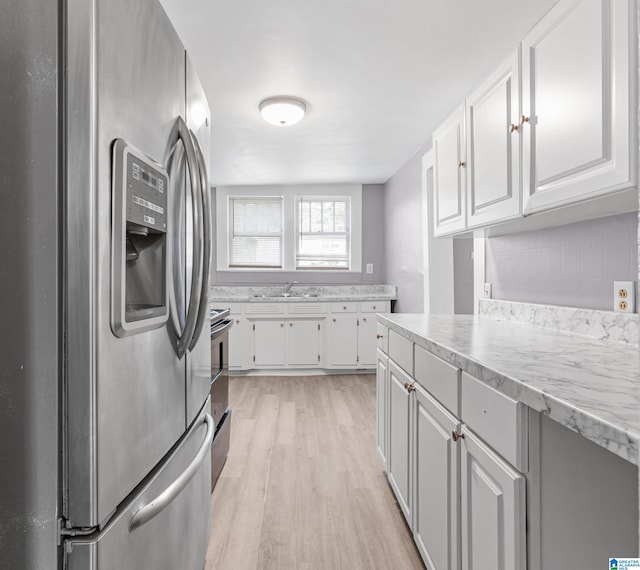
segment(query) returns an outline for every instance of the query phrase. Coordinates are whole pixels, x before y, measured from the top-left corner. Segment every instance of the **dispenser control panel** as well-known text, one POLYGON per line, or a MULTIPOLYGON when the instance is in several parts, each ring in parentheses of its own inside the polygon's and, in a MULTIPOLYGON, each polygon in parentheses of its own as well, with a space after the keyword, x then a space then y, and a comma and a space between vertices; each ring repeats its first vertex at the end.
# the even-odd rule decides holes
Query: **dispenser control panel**
POLYGON ((133 223, 147 228, 151 231, 160 232, 167 232, 167 186, 168 180, 166 175, 160 171, 133 154, 128 154, 127 159, 126 186, 126 197, 127 203, 126 210, 126 219, 128 223, 133 223))

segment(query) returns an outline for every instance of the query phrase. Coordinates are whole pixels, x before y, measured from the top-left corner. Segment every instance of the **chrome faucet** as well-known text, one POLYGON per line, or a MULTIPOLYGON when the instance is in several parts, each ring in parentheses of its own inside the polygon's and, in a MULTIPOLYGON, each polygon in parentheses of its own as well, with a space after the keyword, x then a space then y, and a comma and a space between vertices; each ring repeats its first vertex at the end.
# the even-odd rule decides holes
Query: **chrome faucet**
POLYGON ((294 282, 286 282, 284 285, 284 294, 287 295, 289 294, 292 287, 294 285, 298 283, 297 281, 292 281, 294 282))

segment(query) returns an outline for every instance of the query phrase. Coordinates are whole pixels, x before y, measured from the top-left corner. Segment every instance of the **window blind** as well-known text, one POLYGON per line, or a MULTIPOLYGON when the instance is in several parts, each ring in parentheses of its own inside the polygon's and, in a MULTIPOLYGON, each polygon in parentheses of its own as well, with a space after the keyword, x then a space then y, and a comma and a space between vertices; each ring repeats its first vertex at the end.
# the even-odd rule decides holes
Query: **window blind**
POLYGON ((348 197, 337 197, 315 198, 300 197, 298 201, 297 220, 296 269, 339 269, 348 270, 350 266, 350 201, 348 197))
POLYGON ((282 268, 283 203, 282 197, 229 197, 230 232, 229 245, 229 267, 244 268, 282 268))

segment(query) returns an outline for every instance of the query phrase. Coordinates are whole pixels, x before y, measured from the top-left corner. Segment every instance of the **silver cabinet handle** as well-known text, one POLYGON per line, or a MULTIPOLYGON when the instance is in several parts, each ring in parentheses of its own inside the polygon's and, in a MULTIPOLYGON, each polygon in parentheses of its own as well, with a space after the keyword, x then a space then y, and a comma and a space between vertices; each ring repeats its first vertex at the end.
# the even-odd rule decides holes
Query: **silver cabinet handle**
MULTIPOLYGON (((200 225, 201 217, 200 206, 201 194, 199 190, 200 180, 195 149, 190 133, 183 119, 179 116, 175 122, 169 137, 168 147, 169 151, 167 156, 171 157, 177 145, 181 140, 184 147, 189 174, 191 190, 194 204, 192 219, 193 225, 194 246, 192 254, 193 266, 197 268, 196 275, 201 273, 202 232, 200 225)), ((201 285, 198 279, 192 278, 191 283, 188 308, 183 331, 178 330, 179 319, 175 318, 170 319, 173 325, 173 335, 177 357, 182 358, 186 352, 195 332, 197 317, 200 304, 201 285)), ((171 312, 179 312, 178 308, 171 305, 171 312)))
POLYGON ((200 210, 203 231, 202 266, 200 289, 199 306, 194 334, 189 345, 189 350, 193 350, 200 337, 207 314, 208 304, 208 285, 210 265, 211 249, 211 229, 209 195, 209 185, 204 156, 198 141, 194 133, 190 130, 190 134, 194 145, 200 180, 200 194, 201 192, 200 210))
POLYGON ((194 458, 184 471, 161 493, 154 499, 146 505, 137 510, 131 519, 129 525, 130 532, 150 521, 169 505, 184 489, 199 469, 201 465, 209 456, 211 443, 213 439, 214 431, 214 423, 211 415, 207 413, 204 417, 204 422, 207 426, 207 431, 203 442, 194 458))

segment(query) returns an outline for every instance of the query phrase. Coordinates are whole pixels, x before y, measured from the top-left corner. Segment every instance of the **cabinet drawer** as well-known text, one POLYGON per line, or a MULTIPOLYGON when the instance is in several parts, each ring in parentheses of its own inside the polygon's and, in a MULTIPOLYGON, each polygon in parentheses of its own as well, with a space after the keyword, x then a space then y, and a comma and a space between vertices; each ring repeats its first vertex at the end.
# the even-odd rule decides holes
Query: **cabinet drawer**
POLYGON ((380 323, 377 323, 377 347, 383 351, 384 353, 388 354, 388 348, 389 344, 388 339, 388 335, 389 329, 384 325, 380 323))
POLYGON ((459 407, 460 373, 459 369, 447 363, 419 346, 415 346, 414 351, 414 361, 415 371, 414 375, 417 382, 453 414, 459 416, 460 412, 459 407))
POLYGON ((284 314, 285 310, 284 303, 247 303, 245 309, 245 314, 284 314))
POLYGON ((366 302, 361 302, 359 308, 360 312, 381 313, 389 312, 389 301, 368 301, 366 302))
POLYGON ((388 346, 390 358, 396 362, 401 367, 413 377, 413 342, 397 333, 395 331, 389 330, 388 335, 388 346))
POLYGON ((461 386, 462 391, 461 400, 461 420, 466 424, 509 462, 521 471, 527 471, 527 431, 528 427, 527 414, 527 406, 499 392, 493 388, 465 373, 462 373, 461 386))
POLYGON ((288 314, 327 314, 327 303, 304 302, 306 303, 292 303, 288 304, 287 309, 288 314))
POLYGON ((234 302, 230 303, 226 303, 220 302, 222 303, 215 303, 215 308, 229 308, 231 315, 239 315, 243 313, 244 309, 244 303, 236 303, 234 302))
POLYGON ((331 303, 331 312, 336 313, 354 313, 358 311, 358 303, 354 302, 342 302, 338 303, 331 303))

